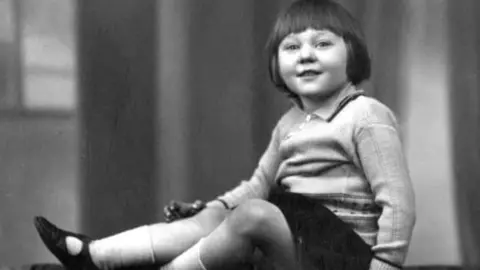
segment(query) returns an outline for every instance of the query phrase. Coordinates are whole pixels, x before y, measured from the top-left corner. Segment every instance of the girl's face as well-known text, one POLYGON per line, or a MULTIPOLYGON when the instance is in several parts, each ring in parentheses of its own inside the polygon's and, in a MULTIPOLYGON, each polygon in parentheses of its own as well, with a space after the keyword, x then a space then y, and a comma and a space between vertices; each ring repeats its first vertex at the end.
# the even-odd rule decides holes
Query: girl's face
POLYGON ((345 86, 348 81, 346 71, 348 54, 346 45, 343 38, 327 30, 317 30, 309 28, 302 32, 293 33, 285 37, 280 43, 278 50, 278 66, 280 75, 287 87, 299 96, 304 105, 327 98, 345 86))

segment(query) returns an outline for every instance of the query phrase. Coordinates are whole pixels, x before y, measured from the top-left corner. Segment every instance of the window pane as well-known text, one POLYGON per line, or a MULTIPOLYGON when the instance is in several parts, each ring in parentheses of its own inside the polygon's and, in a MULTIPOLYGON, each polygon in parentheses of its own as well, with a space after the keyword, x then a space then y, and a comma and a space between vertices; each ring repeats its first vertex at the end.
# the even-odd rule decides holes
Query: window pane
POLYGON ((75 107, 74 88, 74 81, 71 76, 61 76, 54 74, 36 74, 32 72, 26 74, 25 83, 24 85, 25 89, 24 97, 25 107, 31 109, 54 110, 67 110, 75 107))
POLYGON ((76 104, 75 37, 75 22, 74 17, 75 9, 73 0, 23 0, 22 12, 23 17, 22 24, 22 54, 24 68, 23 97, 24 106, 28 109, 74 109, 76 104))

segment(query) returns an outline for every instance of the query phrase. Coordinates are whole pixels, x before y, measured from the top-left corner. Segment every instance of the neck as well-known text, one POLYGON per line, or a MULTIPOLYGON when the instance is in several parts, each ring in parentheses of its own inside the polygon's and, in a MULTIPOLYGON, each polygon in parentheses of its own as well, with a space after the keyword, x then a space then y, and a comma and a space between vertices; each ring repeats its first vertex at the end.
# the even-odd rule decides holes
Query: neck
POLYGON ((328 112, 334 109, 338 100, 351 88, 352 84, 348 82, 339 89, 334 91, 325 96, 313 97, 300 97, 303 106, 304 112, 311 113, 315 111, 323 113, 324 112, 328 112))

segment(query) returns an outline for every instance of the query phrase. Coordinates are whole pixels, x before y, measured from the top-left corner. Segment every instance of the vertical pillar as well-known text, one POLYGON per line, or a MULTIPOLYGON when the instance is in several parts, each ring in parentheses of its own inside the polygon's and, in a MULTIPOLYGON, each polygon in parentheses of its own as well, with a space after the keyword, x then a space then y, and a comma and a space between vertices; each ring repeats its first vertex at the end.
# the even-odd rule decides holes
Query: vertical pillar
MULTIPOLYGON (((159 135, 157 149, 159 180, 158 192, 159 196, 157 201, 158 205, 164 205, 171 200, 186 200, 189 193, 189 182, 191 178, 191 166, 188 161, 191 135, 189 118, 190 110, 189 91, 197 90, 189 84, 191 74, 187 72, 190 64, 190 41, 189 26, 191 19, 190 13, 191 7, 190 2, 196 0, 172 0, 170 1, 159 1, 157 9, 159 18, 158 23, 159 30, 158 43, 158 90, 157 130, 159 135)), ((158 216, 164 215, 159 211, 158 216)))
MULTIPOLYGON (((408 15, 402 53, 403 57, 402 75, 405 80, 404 98, 406 102, 402 107, 404 114, 402 125, 405 129, 405 140, 406 154, 416 195, 417 219, 408 260, 410 264, 421 265, 429 264, 444 265, 457 265, 460 261, 457 221, 455 209, 453 162, 452 155, 452 128, 450 118, 451 108, 449 98, 451 75, 449 68, 449 60, 447 22, 446 17, 448 13, 447 4, 448 0, 428 1, 404 0, 406 11, 408 15)), ((383 68, 388 71, 389 67, 383 68)))
POLYGON ((155 157, 154 106, 156 86, 156 0, 117 0, 113 2, 106 0, 77 0, 78 20, 78 44, 81 159, 81 230, 94 236, 101 236, 140 224, 152 221, 157 210, 155 202, 155 157))

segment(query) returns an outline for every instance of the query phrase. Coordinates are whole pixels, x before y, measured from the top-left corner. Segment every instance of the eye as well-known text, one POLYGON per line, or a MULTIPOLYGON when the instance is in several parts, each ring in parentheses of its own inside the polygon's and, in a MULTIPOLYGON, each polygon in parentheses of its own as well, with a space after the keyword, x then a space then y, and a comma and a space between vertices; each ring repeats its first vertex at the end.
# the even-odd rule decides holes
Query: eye
POLYGON ((334 44, 330 41, 320 41, 316 43, 315 42, 315 47, 318 48, 325 48, 330 46, 334 44))
POLYGON ((283 46, 284 50, 291 51, 291 50, 295 50, 299 49, 300 46, 296 44, 286 44, 283 46))

